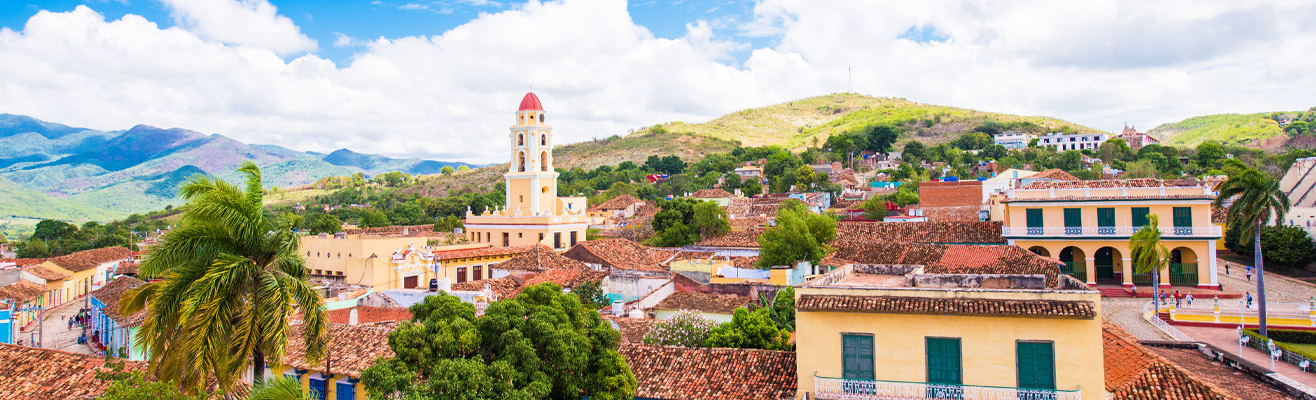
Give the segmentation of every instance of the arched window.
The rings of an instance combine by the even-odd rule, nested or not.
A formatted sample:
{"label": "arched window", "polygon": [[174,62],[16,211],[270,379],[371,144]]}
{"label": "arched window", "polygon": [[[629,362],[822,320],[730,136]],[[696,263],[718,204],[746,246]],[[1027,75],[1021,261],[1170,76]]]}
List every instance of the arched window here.
{"label": "arched window", "polygon": [[541,145],[546,146],[547,144],[547,139],[546,135],[541,135]]}
{"label": "arched window", "polygon": [[524,152],[519,152],[519,167],[518,171],[521,172],[525,172],[526,168],[526,157]]}
{"label": "arched window", "polygon": [[524,146],[524,134],[518,134],[518,140],[517,145],[520,146]]}
{"label": "arched window", "polygon": [[546,151],[541,153],[541,158],[540,162],[541,166],[541,171],[547,171],[548,169],[547,155]]}

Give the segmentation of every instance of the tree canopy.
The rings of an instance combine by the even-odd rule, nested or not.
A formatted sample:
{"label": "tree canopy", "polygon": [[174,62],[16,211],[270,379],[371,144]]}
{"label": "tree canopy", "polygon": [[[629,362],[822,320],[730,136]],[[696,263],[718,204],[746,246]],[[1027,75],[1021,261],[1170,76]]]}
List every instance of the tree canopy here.
{"label": "tree canopy", "polygon": [[793,265],[796,261],[806,260],[816,264],[831,251],[827,244],[836,237],[836,220],[828,215],[815,214],[802,203],[797,200],[788,200],[779,206],[775,226],[769,228],[759,236],[760,257],[756,265],[764,268],[776,265]]}

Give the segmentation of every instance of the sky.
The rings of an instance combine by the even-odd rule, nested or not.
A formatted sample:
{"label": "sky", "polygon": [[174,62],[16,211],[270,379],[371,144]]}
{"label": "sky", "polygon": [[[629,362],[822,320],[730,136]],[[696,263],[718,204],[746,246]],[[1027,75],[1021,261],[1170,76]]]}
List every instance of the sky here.
{"label": "sky", "polygon": [[657,0],[566,0],[550,1],[460,0],[9,0],[0,5],[0,111],[93,129],[120,130],[142,124],[226,135],[249,143],[276,144],[298,150],[326,152],[340,148],[393,156],[482,163],[504,162],[514,111],[525,91],[534,91],[543,102],[558,144],[600,138],[667,121],[702,122],[730,112],[841,91],[997,112],[1056,117],[1106,131],[1119,131],[1126,122],[1143,130],[1196,115],[1308,109],[1316,104],[1316,18],[1316,1],[1057,1]]}

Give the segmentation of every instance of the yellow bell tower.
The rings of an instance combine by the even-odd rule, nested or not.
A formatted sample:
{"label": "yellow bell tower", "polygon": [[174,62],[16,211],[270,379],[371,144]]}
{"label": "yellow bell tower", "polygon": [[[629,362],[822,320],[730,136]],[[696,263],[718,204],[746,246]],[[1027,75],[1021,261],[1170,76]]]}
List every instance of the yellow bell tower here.
{"label": "yellow bell tower", "polygon": [[506,204],[508,210],[523,216],[553,215],[557,208],[557,194],[556,179],[559,175],[554,169],[552,163],[552,127],[545,123],[545,113],[539,100],[534,93],[526,93],[516,114],[516,123],[510,127],[509,138],[512,142],[512,151],[509,171],[504,175],[506,183]]}

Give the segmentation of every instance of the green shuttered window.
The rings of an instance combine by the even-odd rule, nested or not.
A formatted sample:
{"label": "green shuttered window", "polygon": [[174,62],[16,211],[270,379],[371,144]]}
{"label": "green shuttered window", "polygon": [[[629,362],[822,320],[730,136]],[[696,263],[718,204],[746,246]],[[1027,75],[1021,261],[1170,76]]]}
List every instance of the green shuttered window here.
{"label": "green shuttered window", "polygon": [[1173,207],[1173,223],[1175,227],[1192,227],[1192,215],[1190,207]]}
{"label": "green shuttered window", "polygon": [[875,379],[874,365],[874,353],[873,337],[868,335],[843,335],[843,379],[860,379],[871,380]]}
{"label": "green shuttered window", "polygon": [[1055,390],[1055,378],[1054,345],[1050,342],[1017,342],[1017,365],[1018,387],[1032,389],[1046,389]]}
{"label": "green shuttered window", "polygon": [[1135,228],[1144,226],[1149,223],[1148,215],[1149,215],[1149,207],[1132,207],[1132,223]]}
{"label": "green shuttered window", "polygon": [[961,353],[961,342],[959,338],[937,338],[927,337],[926,342],[927,372],[927,383],[952,384],[957,385],[962,384]]}

